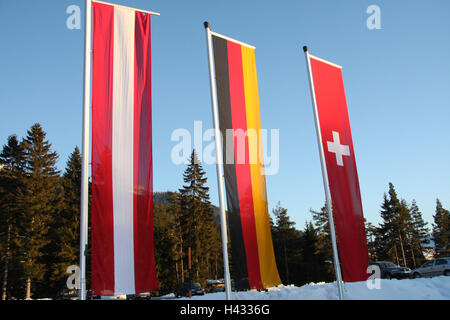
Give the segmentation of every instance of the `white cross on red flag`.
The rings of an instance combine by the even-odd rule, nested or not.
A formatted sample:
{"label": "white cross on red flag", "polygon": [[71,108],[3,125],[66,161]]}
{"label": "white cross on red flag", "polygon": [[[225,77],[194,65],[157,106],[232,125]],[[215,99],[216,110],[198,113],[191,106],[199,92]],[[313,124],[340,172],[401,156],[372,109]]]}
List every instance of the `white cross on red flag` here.
{"label": "white cross on red flag", "polygon": [[349,119],[343,82],[341,67],[308,54],[311,67],[311,73],[314,93],[320,127],[320,132],[330,190],[340,259],[343,277],[345,282],[351,282],[367,280],[368,252],[359,184]]}

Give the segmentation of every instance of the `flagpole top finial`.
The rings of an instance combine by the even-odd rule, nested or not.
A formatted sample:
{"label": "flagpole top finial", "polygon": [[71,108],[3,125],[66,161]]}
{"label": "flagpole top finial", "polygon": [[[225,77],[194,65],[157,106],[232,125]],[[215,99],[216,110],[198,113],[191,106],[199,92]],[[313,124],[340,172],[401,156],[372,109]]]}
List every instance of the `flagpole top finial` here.
{"label": "flagpole top finial", "polygon": [[303,51],[305,52],[309,52],[308,47],[307,46],[303,46]]}
{"label": "flagpole top finial", "polygon": [[208,21],[205,21],[204,24],[205,29],[211,28],[210,27],[210,25]]}

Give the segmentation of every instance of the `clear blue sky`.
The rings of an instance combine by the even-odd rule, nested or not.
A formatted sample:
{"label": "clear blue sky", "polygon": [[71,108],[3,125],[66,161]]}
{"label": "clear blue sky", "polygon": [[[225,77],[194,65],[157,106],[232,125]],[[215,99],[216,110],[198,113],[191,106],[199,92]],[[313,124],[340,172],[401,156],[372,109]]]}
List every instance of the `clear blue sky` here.
{"label": "clear blue sky", "polygon": [[[112,2],[162,13],[152,20],[153,53],[154,191],[177,190],[181,185],[185,166],[172,164],[170,155],[175,143],[169,140],[174,129],[183,128],[193,131],[194,120],[202,120],[204,129],[212,127],[206,44],[203,23],[206,19],[211,23],[213,30],[256,46],[262,125],[263,129],[280,129],[280,169],[278,174],[266,177],[270,210],[280,201],[300,229],[310,217],[309,208],[319,209],[325,201],[304,54],[301,46],[308,45],[312,54],[342,65],[365,217],[374,224],[379,223],[379,208],[390,181],[394,184],[399,195],[409,201],[416,199],[425,219],[431,223],[436,198],[440,198],[445,208],[450,208],[450,40],[449,0],[411,1],[348,0],[342,1],[190,0],[116,0]],[[0,106],[1,110],[0,143],[5,144],[8,135],[13,134],[23,137],[30,126],[37,121],[42,124],[55,151],[60,154],[59,168],[63,170],[68,157],[76,145],[81,146],[83,55],[84,20],[80,30],[69,30],[66,26],[68,5],[78,5],[84,13],[84,0],[0,0]],[[373,3],[381,8],[381,30],[368,30],[366,8]],[[213,203],[218,203],[215,165],[205,165]]]}

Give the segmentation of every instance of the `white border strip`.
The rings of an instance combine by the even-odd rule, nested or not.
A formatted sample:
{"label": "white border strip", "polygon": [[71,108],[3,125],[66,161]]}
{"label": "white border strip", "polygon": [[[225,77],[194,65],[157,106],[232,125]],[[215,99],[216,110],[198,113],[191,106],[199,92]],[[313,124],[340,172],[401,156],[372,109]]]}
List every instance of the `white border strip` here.
{"label": "white border strip", "polygon": [[234,39],[223,35],[212,31],[210,31],[211,35],[212,35],[228,40],[241,45],[248,47],[252,49],[256,49],[257,48],[253,46],[240,41]]}
{"label": "white border strip", "polygon": [[317,57],[310,54],[309,55],[308,53],[309,57],[322,62],[330,65],[337,68],[342,69],[342,66],[338,65],[333,63]]}
{"label": "white border strip", "polygon": [[113,193],[114,253],[114,272],[115,294],[131,294],[135,292],[134,261],[134,204],[133,191],[134,185],[133,181],[134,175],[133,167],[134,129],[134,85],[135,51],[135,12],[121,8],[115,8],[114,13],[113,85],[112,136],[112,171]]}
{"label": "white border strip", "polygon": [[99,3],[109,5],[120,8],[128,9],[129,10],[133,10],[149,14],[154,15],[160,16],[160,13],[154,12],[149,11],[135,8],[125,6],[117,4],[106,2],[102,1],[92,0],[92,2],[97,3]]}

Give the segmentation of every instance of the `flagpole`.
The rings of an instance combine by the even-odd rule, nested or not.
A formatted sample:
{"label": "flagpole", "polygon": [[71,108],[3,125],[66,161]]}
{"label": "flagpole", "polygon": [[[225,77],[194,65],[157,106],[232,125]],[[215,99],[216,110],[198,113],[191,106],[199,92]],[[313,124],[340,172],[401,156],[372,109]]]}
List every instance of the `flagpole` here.
{"label": "flagpole", "polygon": [[204,22],[204,26],[206,30],[207,45],[209,62],[211,96],[213,119],[215,134],[216,162],[217,175],[219,191],[220,213],[221,225],[222,247],[223,251],[224,271],[226,298],[227,300],[231,300],[231,284],[229,268],[228,255],[227,220],[225,210],[225,201],[223,177],[224,176],[221,164],[223,160],[221,134],[219,128],[218,108],[216,87],[215,82],[215,71],[213,63],[213,59],[212,38],[210,26],[208,22]]}
{"label": "flagpole", "polygon": [[90,113],[90,79],[91,55],[90,51],[91,37],[91,26],[92,4],[92,0],[86,0],[85,19],[85,36],[84,75],[83,120],[82,154],[81,191],[80,220],[80,277],[79,300],[86,300],[86,255],[88,239],[88,180],[89,158],[89,135]]}
{"label": "flagpole", "polygon": [[310,57],[309,52],[307,46],[304,46],[303,49],[304,50],[307,63],[308,73],[314,116],[315,120],[315,124],[321,164],[323,181],[325,192],[328,215],[332,246],[333,251],[334,263],[339,299],[342,300],[344,299],[341,271],[336,240],[336,236],[333,216],[332,211],[332,203],[330,194],[330,190],[327,171],[324,153],[321,133],[320,128],[320,121],[318,116],[316,96],[315,95],[313,77],[310,61]]}

